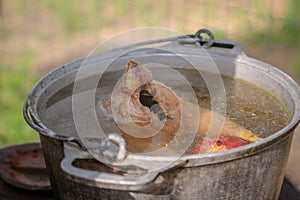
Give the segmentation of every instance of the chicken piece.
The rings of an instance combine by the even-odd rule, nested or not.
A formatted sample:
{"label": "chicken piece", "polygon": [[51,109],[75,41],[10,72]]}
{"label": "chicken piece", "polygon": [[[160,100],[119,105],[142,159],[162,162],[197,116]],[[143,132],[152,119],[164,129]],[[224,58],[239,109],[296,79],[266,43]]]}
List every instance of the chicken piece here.
{"label": "chicken piece", "polygon": [[[125,72],[121,80],[116,85],[111,97],[104,101],[102,104],[108,114],[112,115],[115,122],[121,130],[127,145],[127,150],[134,152],[149,152],[162,147],[173,139],[174,133],[178,132],[181,123],[178,124],[181,114],[179,107],[179,102],[175,93],[171,89],[160,83],[152,80],[152,74],[147,68],[131,60],[128,63],[125,68]],[[149,95],[156,94],[153,97],[153,101],[158,101],[158,103],[154,104],[150,107],[143,105],[140,100],[142,91],[146,91]],[[162,121],[157,114],[150,110],[162,110],[167,119]],[[163,96],[166,98],[156,98],[159,96]]]}
{"label": "chicken piece", "polygon": [[[255,142],[260,139],[248,130],[217,113],[196,105],[177,96],[172,89],[159,82],[153,80],[150,70],[131,59],[125,67],[125,71],[122,78],[116,85],[111,97],[102,102],[103,107],[107,113],[112,114],[114,121],[122,131],[125,140],[127,144],[127,149],[131,152],[137,153],[148,152],[158,149],[169,143],[174,138],[175,134],[181,131],[188,132],[189,128],[195,130],[199,136],[205,136],[209,133],[212,137],[220,135],[238,137],[249,142]],[[142,100],[144,98],[150,99],[150,103],[146,103]]]}

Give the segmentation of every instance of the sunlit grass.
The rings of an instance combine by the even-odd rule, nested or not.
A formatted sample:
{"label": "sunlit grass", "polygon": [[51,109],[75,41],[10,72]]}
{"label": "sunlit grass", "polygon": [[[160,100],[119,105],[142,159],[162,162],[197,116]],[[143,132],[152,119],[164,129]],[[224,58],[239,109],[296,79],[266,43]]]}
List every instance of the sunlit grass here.
{"label": "sunlit grass", "polygon": [[[53,40],[51,31],[63,35],[60,39],[71,41],[72,36],[78,33],[93,33],[112,29],[119,26],[123,26],[128,29],[141,26],[153,26],[170,28],[185,33],[192,34],[199,28],[205,27],[212,30],[218,39],[231,39],[251,42],[258,45],[265,43],[273,43],[285,45],[294,49],[290,68],[300,77],[300,53],[297,49],[300,49],[300,0],[288,0],[286,12],[283,18],[277,19],[275,15],[274,21],[278,24],[272,24],[270,9],[266,9],[265,1],[253,0],[251,8],[232,2],[228,2],[223,9],[221,1],[202,1],[202,4],[196,1],[158,1],[102,0],[91,0],[87,1],[71,0],[47,0],[35,1],[31,0],[27,5],[19,1],[3,1],[4,8],[8,4],[10,9],[6,14],[11,17],[27,18],[18,28],[6,30],[0,30],[0,35],[3,40],[14,40],[14,36],[22,37],[22,31],[19,27],[27,28],[28,23],[33,23],[37,16],[41,16],[40,24],[44,27],[34,30],[25,29],[27,36],[31,34],[35,41],[42,41],[46,44],[50,44]],[[0,88],[1,92],[0,99],[0,145],[33,141],[38,140],[37,133],[26,124],[22,116],[22,107],[26,97],[36,81],[41,78],[42,74],[36,74],[31,70],[33,59],[44,52],[31,52],[26,45],[22,51],[18,49],[14,52],[10,52],[12,61],[16,66],[10,66],[9,62],[0,64]],[[53,29],[49,28],[47,22],[55,21]],[[239,32],[238,36],[231,36],[232,32]],[[16,21],[11,20],[17,25]]]}
{"label": "sunlit grass", "polygon": [[0,66],[1,81],[0,88],[1,93],[0,100],[0,108],[1,112],[0,119],[0,145],[26,142],[33,141],[37,141],[38,137],[36,132],[31,129],[25,122],[22,116],[22,108],[25,100],[30,90],[37,78],[30,72],[28,70],[31,60],[31,54],[26,54],[21,59],[21,65],[16,68],[5,66]]}
{"label": "sunlit grass", "polygon": [[296,50],[293,55],[292,64],[291,63],[292,67],[292,68],[295,74],[299,77],[300,77],[300,55],[299,57],[300,53],[300,46],[299,49]]}

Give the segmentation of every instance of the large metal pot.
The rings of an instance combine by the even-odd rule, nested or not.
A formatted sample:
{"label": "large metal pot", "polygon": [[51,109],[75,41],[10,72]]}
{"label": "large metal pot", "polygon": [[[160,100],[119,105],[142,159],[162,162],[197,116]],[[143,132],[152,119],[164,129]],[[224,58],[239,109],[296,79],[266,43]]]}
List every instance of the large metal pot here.
{"label": "large metal pot", "polygon": [[[206,155],[185,155],[181,157],[171,166],[162,170],[132,176],[125,173],[115,172],[105,165],[97,161],[90,155],[74,130],[65,129],[61,127],[49,129],[45,114],[48,106],[61,97],[54,95],[59,91],[66,88],[72,88],[76,75],[82,64],[83,60],[79,60],[65,65],[53,71],[40,80],[33,88],[24,107],[24,116],[29,125],[39,132],[46,163],[55,197],[59,199],[256,199],[277,199],[281,188],[294,130],[299,121],[300,111],[300,90],[296,83],[288,76],[274,67],[246,56],[241,49],[240,45],[233,42],[217,40],[207,50],[208,54],[199,52],[197,48],[181,44],[181,37],[164,46],[165,51],[149,49],[143,49],[119,57],[121,63],[133,58],[141,62],[159,62],[169,66],[180,65],[182,61],[172,54],[166,52],[176,50],[177,55],[181,55],[203,65],[208,59],[212,59],[220,68],[221,73],[250,82],[274,95],[288,110],[291,114],[291,121],[281,130],[258,142],[254,143],[228,151]],[[101,62],[109,62],[119,54],[117,50],[106,54],[94,56],[90,61],[90,65]],[[131,155],[130,159],[152,163],[166,162],[167,157],[148,157],[136,155]],[[63,116],[53,114],[50,118],[55,122],[64,121]],[[198,43],[198,38],[191,36],[190,41]],[[202,70],[209,70],[205,65]],[[70,95],[67,91],[65,95]]]}

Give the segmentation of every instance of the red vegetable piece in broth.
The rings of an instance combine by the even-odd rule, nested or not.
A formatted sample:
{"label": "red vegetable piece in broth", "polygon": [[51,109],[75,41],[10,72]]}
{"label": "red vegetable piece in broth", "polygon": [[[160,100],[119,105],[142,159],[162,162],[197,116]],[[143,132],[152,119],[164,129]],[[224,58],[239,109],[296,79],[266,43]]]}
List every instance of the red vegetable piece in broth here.
{"label": "red vegetable piece in broth", "polygon": [[210,139],[208,138],[201,141],[196,145],[193,151],[193,154],[207,153],[212,152],[219,152],[232,149],[238,147],[243,146],[250,143],[250,142],[247,141],[237,137],[227,136],[222,136],[217,139]]}

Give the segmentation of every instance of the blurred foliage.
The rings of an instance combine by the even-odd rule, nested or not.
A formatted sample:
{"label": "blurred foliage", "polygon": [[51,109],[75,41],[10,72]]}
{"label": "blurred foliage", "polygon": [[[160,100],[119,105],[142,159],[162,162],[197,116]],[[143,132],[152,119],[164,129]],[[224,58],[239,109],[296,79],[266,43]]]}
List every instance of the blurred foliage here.
{"label": "blurred foliage", "polygon": [[295,51],[292,56],[292,60],[291,67],[294,73],[299,77],[300,77],[300,47],[296,50]]}
{"label": "blurred foliage", "polygon": [[257,44],[262,43],[268,45],[272,48],[272,45],[280,45],[286,48],[290,51],[291,56],[289,67],[293,73],[300,77],[300,18],[300,14],[299,10],[300,6],[300,0],[288,0],[286,4],[285,12],[283,18],[278,18],[275,16],[270,16],[261,14],[261,18],[267,21],[269,21],[268,26],[260,30],[256,30],[250,34],[247,35],[246,38]]}
{"label": "blurred foliage", "polygon": [[[166,10],[170,4],[170,0],[160,2],[160,6],[157,6],[155,2],[147,1],[137,1],[135,2],[127,0],[114,0],[113,3],[109,0],[90,0],[87,2],[76,0],[66,0],[62,1],[58,0],[43,0],[42,2],[46,8],[50,9],[53,13],[57,20],[61,22],[63,27],[67,33],[72,34],[79,32],[86,31],[95,31],[100,28],[107,28],[114,25],[118,24],[118,21],[122,21],[120,18],[122,15],[126,17],[126,15],[136,16],[134,20],[136,24],[143,23],[145,18],[147,18],[147,22],[149,26],[157,24],[167,17],[167,14]],[[152,12],[155,8],[155,14]],[[184,13],[183,9],[180,13]],[[132,8],[139,8],[133,10]]]}
{"label": "blurred foliage", "polygon": [[[291,0],[287,1],[287,7],[286,5],[285,15],[283,19],[276,19],[276,16],[266,16],[260,15],[263,19],[265,16],[265,20],[269,21],[268,26],[261,30],[259,30],[249,35],[249,37],[252,37],[253,41],[258,42],[265,42],[274,43],[291,46],[295,46],[300,47],[300,14],[299,10],[300,6],[300,1],[298,0]],[[277,21],[281,21],[281,23],[279,27],[275,25]]]}
{"label": "blurred foliage", "polygon": [[[84,31],[91,27],[97,27],[95,26],[91,26],[92,23],[96,23],[100,24],[106,20],[107,23],[108,19],[101,19],[97,13],[97,9],[101,7],[102,1],[91,0],[87,3],[82,1],[76,0],[66,0],[62,1],[56,0],[43,0],[42,3],[44,4],[45,8],[51,10],[54,18],[62,23],[62,27],[68,34],[72,34],[78,32]],[[99,10],[99,13],[104,12]]]}
{"label": "blurred foliage", "polygon": [[300,14],[299,10],[300,6],[300,1],[298,0],[294,0],[290,2],[290,4],[289,9],[287,14],[287,18],[284,24],[283,25],[281,32],[282,32],[282,39],[287,43],[297,49],[295,51],[293,54],[291,66],[295,73],[300,77]]}
{"label": "blurred foliage", "polygon": [[277,34],[278,34],[278,41],[281,41],[289,45],[295,46],[295,45],[300,48],[300,14],[299,10],[300,6],[300,1],[298,0],[290,0],[289,3],[286,15],[286,19],[284,20],[283,25],[281,29]]}
{"label": "blurred foliage", "polygon": [[[56,51],[67,58],[67,46],[82,37],[89,37],[93,34],[105,35],[101,39],[109,37],[110,34],[133,28],[151,26],[164,27],[191,34],[199,28],[204,27],[212,30],[217,38],[231,39],[244,42],[250,41],[257,46],[263,44],[276,44],[287,46],[291,50],[291,67],[300,77],[300,0],[271,0],[265,1],[257,0],[249,1],[245,0],[237,1],[204,0],[200,2],[195,0],[175,1],[168,0],[162,1],[118,0],[91,0],[87,1],[73,0],[43,0],[39,1],[31,0],[24,2],[16,0],[1,1],[0,9],[4,12],[0,13],[0,20],[6,17],[6,28],[0,27],[1,42],[10,42],[5,53],[4,51],[5,45],[1,44],[0,54],[6,54],[6,63],[0,56],[0,73],[1,77],[0,88],[1,92],[0,101],[0,145],[32,141],[37,141],[37,134],[24,121],[22,115],[22,106],[33,85],[43,75],[35,73],[39,70],[35,65],[43,63],[35,61],[42,58],[52,61],[51,65],[56,65],[57,61],[51,58],[55,55],[46,55]],[[283,16],[274,16],[268,4],[270,2],[274,4],[285,2],[285,12]],[[82,48],[82,43],[79,44],[71,49]],[[59,44],[55,47],[54,43]]]}
{"label": "blurred foliage", "polygon": [[32,56],[31,54],[26,54],[20,59],[21,65],[17,68],[13,68],[6,66],[0,65],[1,82],[0,87],[1,92],[0,101],[1,118],[0,123],[0,145],[7,144],[28,142],[31,141],[37,141],[38,138],[36,133],[26,124],[22,116],[22,108],[25,100],[33,84],[37,79],[28,69],[31,62]]}
{"label": "blurred foliage", "polygon": [[296,49],[293,53],[292,58],[291,67],[296,74],[300,77],[300,14],[299,10],[300,6],[300,1],[298,0],[291,0],[290,2],[289,0],[289,5],[286,16],[286,19],[283,24],[281,31],[280,29],[279,35],[280,39],[285,43]]}

